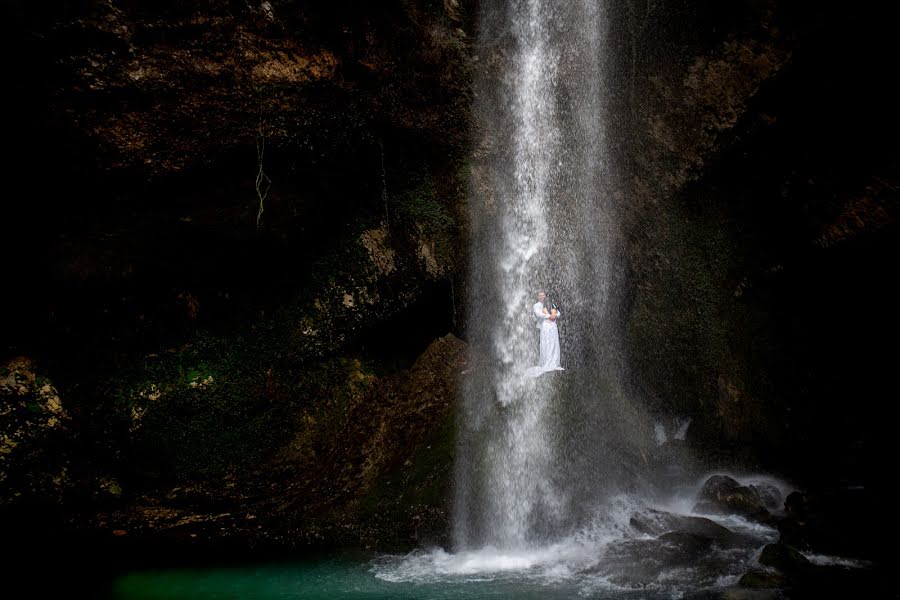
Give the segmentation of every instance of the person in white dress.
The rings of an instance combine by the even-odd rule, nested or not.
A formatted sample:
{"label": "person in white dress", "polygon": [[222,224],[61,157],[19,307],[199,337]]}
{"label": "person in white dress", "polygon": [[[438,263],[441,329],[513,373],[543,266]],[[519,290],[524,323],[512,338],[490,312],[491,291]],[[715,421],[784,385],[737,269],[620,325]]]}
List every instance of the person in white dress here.
{"label": "person in white dress", "polygon": [[560,364],[560,353],[558,329],[556,321],[561,315],[561,311],[555,308],[548,309],[544,305],[546,294],[541,290],[537,295],[537,301],[533,306],[532,311],[536,322],[536,326],[540,333],[540,342],[539,365],[526,369],[526,376],[536,377],[548,371],[563,370]]}

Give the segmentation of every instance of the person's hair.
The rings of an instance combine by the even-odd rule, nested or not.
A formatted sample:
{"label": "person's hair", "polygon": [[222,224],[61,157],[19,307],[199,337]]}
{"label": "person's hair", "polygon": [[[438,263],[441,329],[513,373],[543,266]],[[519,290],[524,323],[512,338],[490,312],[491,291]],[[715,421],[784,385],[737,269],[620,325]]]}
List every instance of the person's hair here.
{"label": "person's hair", "polygon": [[546,297],[546,292],[544,290],[540,289],[536,292],[536,296],[541,295],[539,294],[544,294]]}

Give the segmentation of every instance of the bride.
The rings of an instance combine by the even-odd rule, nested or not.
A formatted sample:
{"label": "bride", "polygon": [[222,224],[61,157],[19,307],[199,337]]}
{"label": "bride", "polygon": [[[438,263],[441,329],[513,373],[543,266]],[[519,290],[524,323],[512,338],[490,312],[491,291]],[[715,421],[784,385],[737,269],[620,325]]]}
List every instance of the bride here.
{"label": "bride", "polygon": [[548,309],[544,306],[545,292],[538,292],[537,301],[533,307],[533,312],[540,334],[540,357],[538,366],[531,367],[526,370],[526,375],[530,377],[537,377],[545,372],[564,369],[560,366],[560,351],[558,329],[556,321],[561,316],[561,312],[555,308]]}

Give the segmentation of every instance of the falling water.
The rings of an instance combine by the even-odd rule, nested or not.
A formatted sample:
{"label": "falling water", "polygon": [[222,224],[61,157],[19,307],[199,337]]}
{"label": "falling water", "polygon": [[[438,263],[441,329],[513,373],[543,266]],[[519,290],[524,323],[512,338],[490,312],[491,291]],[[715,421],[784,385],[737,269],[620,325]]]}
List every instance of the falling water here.
{"label": "falling water", "polygon": [[[668,534],[705,520],[693,518],[706,474],[683,445],[689,419],[652,421],[631,390],[623,339],[628,290],[621,230],[624,170],[617,159],[615,138],[616,93],[608,8],[604,1],[500,0],[481,4],[474,114],[478,143],[473,160],[470,201],[472,223],[466,323],[471,358],[464,372],[456,454],[452,549],[426,548],[403,556],[386,556],[371,567],[379,580],[440,586],[468,582],[540,584],[539,597],[556,588],[563,597],[681,597],[690,590],[731,587],[755,563],[762,546],[778,538],[777,529],[734,514],[702,514],[736,535],[698,555],[670,544]],[[560,331],[563,371],[526,379],[523,371],[537,362],[539,337],[530,309],[541,288],[561,307]],[[744,474],[745,485],[764,483],[782,499],[789,489],[782,481]],[[653,533],[639,523],[667,522]]]}
{"label": "falling water", "polygon": [[[621,475],[636,471],[628,462],[638,455],[646,433],[641,412],[624,400],[620,383],[623,373],[616,315],[619,281],[616,216],[612,200],[616,173],[605,143],[605,109],[604,46],[606,38],[604,6],[596,1],[509,0],[505,6],[484,7],[480,17],[479,59],[485,64],[477,81],[475,115],[482,142],[472,181],[473,232],[468,326],[473,347],[473,366],[467,375],[457,463],[454,539],[457,549],[480,547],[522,548],[566,535],[594,510],[597,503],[626,483]],[[538,289],[545,289],[563,312],[560,328],[564,372],[526,380],[521,371],[537,362],[538,334],[530,310]]]}

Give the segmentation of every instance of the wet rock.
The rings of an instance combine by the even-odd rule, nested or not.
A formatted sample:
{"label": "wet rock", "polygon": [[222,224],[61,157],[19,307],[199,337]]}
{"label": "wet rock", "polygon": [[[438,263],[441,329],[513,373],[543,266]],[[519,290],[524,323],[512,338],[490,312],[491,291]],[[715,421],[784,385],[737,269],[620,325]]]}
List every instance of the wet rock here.
{"label": "wet rock", "polygon": [[780,535],[780,541],[802,549],[810,549],[810,534],[815,528],[810,527],[809,495],[801,492],[793,492],[786,498],[785,505],[786,518],[777,523]]}
{"label": "wet rock", "polygon": [[788,496],[785,500],[784,507],[787,514],[789,516],[797,518],[802,518],[808,511],[811,498],[809,494],[799,491],[795,491],[788,495]]}
{"label": "wet rock", "polygon": [[670,547],[682,555],[695,557],[700,555],[710,549],[714,541],[712,538],[700,534],[685,532],[668,532],[656,538],[661,542]]}
{"label": "wet rock", "polygon": [[665,570],[689,564],[697,559],[696,554],[687,553],[676,547],[676,539],[669,544],[657,539],[644,539],[642,540],[627,540],[613,543],[608,548],[602,562],[595,570],[602,575],[609,575],[616,584],[632,585],[645,583],[654,580]]}
{"label": "wet rock", "polygon": [[737,533],[709,519],[676,514],[654,509],[642,509],[631,516],[630,523],[635,530],[655,538],[628,539],[611,543],[601,561],[591,571],[608,577],[613,584],[631,587],[643,586],[666,579],[673,571],[690,570],[696,581],[705,581],[711,586],[726,573],[736,576],[742,574],[733,570],[736,565],[736,557],[743,556],[749,560],[754,554],[759,542],[746,535]]}
{"label": "wet rock", "polygon": [[738,582],[740,586],[758,589],[766,589],[781,588],[785,586],[786,582],[786,578],[781,574],[775,572],[763,571],[751,571],[744,574]]}
{"label": "wet rock", "polygon": [[669,532],[652,539],[625,540],[612,543],[598,565],[590,570],[607,578],[614,584],[630,587],[641,587],[659,581],[672,571],[690,569],[695,582],[713,585],[717,579],[731,567],[734,561],[734,554],[729,551],[723,552],[717,548],[718,542],[710,537],[694,533],[680,532]]}
{"label": "wet rock", "polygon": [[721,506],[714,502],[706,501],[701,501],[694,504],[691,512],[703,514],[728,514],[729,511],[723,510]]}
{"label": "wet rock", "polygon": [[763,549],[759,561],[763,565],[775,568],[783,573],[790,575],[799,573],[809,568],[811,564],[807,558],[794,548],[788,545],[781,543],[767,545]]}
{"label": "wet rock", "polygon": [[751,571],[741,578],[740,584],[749,587],[791,587],[791,597],[804,598],[862,598],[889,597],[894,595],[888,571],[871,567],[863,562],[851,567],[844,565],[827,565],[814,564],[794,548],[786,544],[778,543],[765,546],[759,560],[761,564],[777,569],[777,574],[770,571]]}
{"label": "wet rock", "polygon": [[738,545],[744,537],[707,518],[686,516],[655,510],[649,510],[634,515],[630,520],[630,525],[639,532],[649,535],[660,536],[671,533],[678,533],[703,536],[724,546]]}
{"label": "wet rock", "polygon": [[883,503],[876,495],[862,488],[840,488],[813,492],[792,492],[785,501],[785,518],[778,522],[781,542],[802,550],[809,550],[821,554],[868,559],[877,559],[889,553],[888,543],[890,536],[872,536],[871,532],[883,526],[881,520],[885,510]]}
{"label": "wet rock", "polygon": [[[727,326],[703,330],[708,342],[698,344],[694,338],[685,338],[677,348],[672,345],[678,338],[677,331],[698,331],[715,315],[724,313],[711,307],[727,301],[696,292],[701,289],[717,290],[724,297],[718,276],[684,251],[696,239],[708,249],[706,256],[725,257],[724,237],[717,232],[701,233],[694,222],[682,230],[677,217],[658,222],[647,219],[636,210],[635,229],[642,236],[629,243],[628,255],[644,276],[667,293],[640,290],[629,316],[629,343],[635,350],[635,367],[642,375],[642,385],[654,390],[650,396],[666,397],[667,401],[675,395],[660,393],[676,384],[685,391],[705,389],[701,396],[681,394],[682,398],[697,398],[696,402],[679,400],[678,412],[702,414],[691,426],[689,438],[692,443],[750,442],[763,437],[769,428],[761,401],[746,392],[747,385],[738,374],[721,368],[731,360],[721,332],[732,330]],[[655,118],[647,121],[633,143],[647,174],[635,178],[634,191],[625,192],[625,197],[634,197],[637,202],[654,202],[652,198],[678,197],[675,191],[700,176],[698,168],[715,160],[709,152],[722,137],[712,132],[723,132],[737,125],[761,82],[776,75],[785,61],[784,47],[767,38],[772,31],[768,28],[764,37],[740,42],[738,52],[732,40],[716,49],[719,59],[708,55],[686,63],[681,75],[669,65],[665,70],[669,76],[683,77],[683,81],[659,82],[647,87],[639,102],[657,105]],[[672,302],[673,285],[663,284],[676,268],[684,285],[684,302]],[[715,382],[718,373],[718,385],[700,384],[711,377]],[[709,124],[696,131],[699,120]],[[658,368],[663,359],[667,368]],[[716,91],[705,87],[709,82]]]}
{"label": "wet rock", "polygon": [[778,511],[783,510],[784,497],[779,489],[772,485],[764,482],[748,485],[751,490],[755,490],[769,511]]}
{"label": "wet rock", "polygon": [[700,501],[693,507],[692,512],[714,514],[737,514],[758,521],[765,522],[769,520],[770,516],[765,503],[758,490],[747,486],[743,486],[735,480],[725,475],[716,475],[709,478],[704,485],[698,497]]}
{"label": "wet rock", "polygon": [[776,600],[782,598],[780,591],[773,589],[762,589],[738,588],[727,589],[722,596],[710,596],[710,598],[722,598],[722,600]]}

